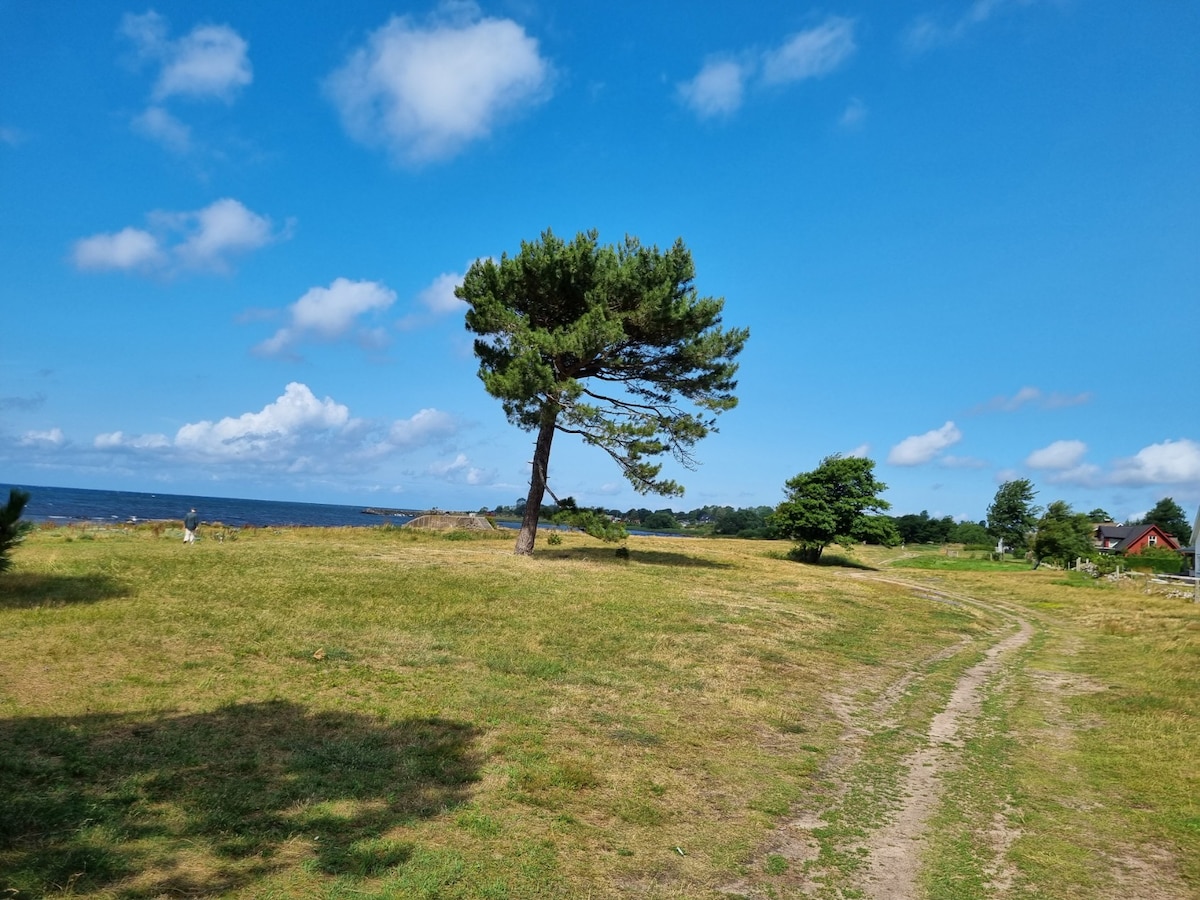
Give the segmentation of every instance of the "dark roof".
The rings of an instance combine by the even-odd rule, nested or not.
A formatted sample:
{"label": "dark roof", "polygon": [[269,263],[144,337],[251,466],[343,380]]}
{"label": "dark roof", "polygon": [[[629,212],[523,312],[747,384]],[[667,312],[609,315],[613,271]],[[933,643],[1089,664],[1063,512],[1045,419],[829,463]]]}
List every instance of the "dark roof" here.
{"label": "dark roof", "polygon": [[1101,545],[1106,539],[1113,542],[1107,549],[1114,551],[1120,551],[1135,544],[1147,533],[1153,530],[1167,539],[1172,549],[1178,549],[1179,542],[1171,535],[1155,524],[1133,525],[1118,525],[1105,523],[1097,526],[1095,532],[1095,538]]}

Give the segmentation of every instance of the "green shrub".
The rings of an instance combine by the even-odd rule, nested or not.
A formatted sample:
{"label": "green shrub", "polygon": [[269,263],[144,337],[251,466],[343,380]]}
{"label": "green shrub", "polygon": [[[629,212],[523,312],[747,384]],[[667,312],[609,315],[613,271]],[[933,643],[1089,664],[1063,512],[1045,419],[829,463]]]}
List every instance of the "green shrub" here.
{"label": "green shrub", "polygon": [[1137,571],[1148,571],[1157,574],[1178,574],[1183,571],[1184,559],[1180,553],[1164,548],[1146,548],[1142,552],[1121,557],[1118,561],[1126,568]]}

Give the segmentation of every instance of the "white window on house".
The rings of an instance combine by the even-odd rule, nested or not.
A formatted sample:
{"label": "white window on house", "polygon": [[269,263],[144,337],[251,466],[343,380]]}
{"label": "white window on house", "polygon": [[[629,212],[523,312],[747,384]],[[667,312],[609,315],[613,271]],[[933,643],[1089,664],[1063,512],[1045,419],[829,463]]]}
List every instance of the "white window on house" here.
{"label": "white window on house", "polygon": [[1157,545],[1157,538],[1155,534],[1150,534],[1147,541],[1148,545],[1153,546]]}

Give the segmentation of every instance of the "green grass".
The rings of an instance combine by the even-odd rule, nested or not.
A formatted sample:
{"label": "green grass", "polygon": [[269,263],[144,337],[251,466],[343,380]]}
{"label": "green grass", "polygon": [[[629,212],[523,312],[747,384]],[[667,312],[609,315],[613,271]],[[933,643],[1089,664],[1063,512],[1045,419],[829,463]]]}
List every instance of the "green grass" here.
{"label": "green grass", "polygon": [[981,554],[954,556],[940,553],[930,553],[893,561],[890,567],[897,568],[965,572],[998,572],[1030,569],[1030,564],[1023,560],[993,560],[990,554]]}
{"label": "green grass", "polygon": [[[976,651],[921,665],[964,638],[977,649],[997,622],[967,607],[932,602],[911,589],[868,580],[884,558],[856,552],[843,565],[807,567],[788,561],[783,543],[631,537],[628,560],[578,534],[527,559],[511,554],[512,536],[454,539],[402,529],[250,529],[187,549],[170,530],[61,528],[37,530],[14,554],[15,569],[0,580],[0,895],[151,898],[174,894],[238,897],[720,897],[736,878],[762,877],[781,898],[802,867],[762,848],[797,808],[826,810],[822,852],[846,897],[859,864],[853,842],[885,813],[893,774]],[[1015,680],[1017,708],[995,698],[995,740],[982,743],[962,783],[994,806],[997,791],[1017,793],[1037,828],[1012,848],[1028,883],[1048,886],[1042,896],[1075,896],[1095,855],[1118,846],[1118,834],[1179,847],[1183,875],[1195,880],[1200,848],[1195,720],[1197,617],[1136,594],[1136,609],[1111,609],[1112,592],[1080,590],[1010,565],[998,571],[911,573],[1023,604],[1043,618],[1039,665],[1070,665],[1107,686],[1103,693],[1068,697],[1061,707],[1085,728],[1061,758],[1040,758],[1035,682]],[[865,705],[918,665],[922,685],[898,698],[893,724],[872,736],[839,796],[823,775],[842,747],[843,727],[830,711],[830,695],[855,695]],[[975,825],[949,811],[938,828],[968,848],[954,857],[969,871]],[[1065,793],[1102,800],[1102,812],[1074,813],[1061,802]],[[984,778],[989,759],[1003,764],[1003,779]]]}

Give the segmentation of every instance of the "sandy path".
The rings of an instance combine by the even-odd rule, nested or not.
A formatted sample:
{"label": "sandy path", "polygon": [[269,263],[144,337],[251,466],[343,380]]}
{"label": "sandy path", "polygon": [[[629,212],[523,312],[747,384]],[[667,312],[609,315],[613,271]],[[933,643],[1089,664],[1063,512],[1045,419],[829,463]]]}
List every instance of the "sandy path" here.
{"label": "sandy path", "polygon": [[[1035,632],[1027,620],[1003,609],[962,596],[941,594],[1010,617],[1018,630],[987,649],[983,660],[966,671],[959,679],[946,705],[932,720],[927,733],[928,745],[911,754],[902,764],[905,770],[902,805],[891,822],[871,836],[865,846],[868,861],[866,881],[861,887],[867,897],[877,900],[907,900],[918,895],[917,882],[926,824],[941,796],[943,771],[955,764],[955,750],[963,746],[963,733],[981,713],[985,687],[1000,671],[1004,657],[1026,644]],[[926,587],[912,584],[913,589],[938,594]],[[886,579],[898,584],[908,583]]]}

